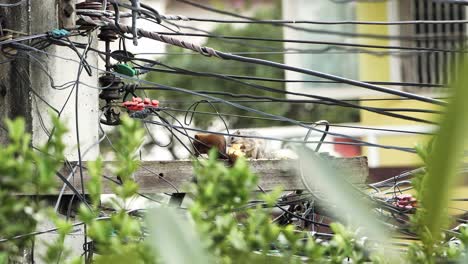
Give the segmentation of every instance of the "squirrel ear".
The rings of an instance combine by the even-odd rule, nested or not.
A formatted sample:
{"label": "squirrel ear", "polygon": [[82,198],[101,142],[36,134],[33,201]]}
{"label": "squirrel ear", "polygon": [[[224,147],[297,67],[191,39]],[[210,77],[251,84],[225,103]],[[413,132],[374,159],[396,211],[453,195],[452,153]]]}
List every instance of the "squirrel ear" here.
{"label": "squirrel ear", "polygon": [[194,136],[196,140],[199,140],[200,138],[198,134],[194,134],[196,135]]}

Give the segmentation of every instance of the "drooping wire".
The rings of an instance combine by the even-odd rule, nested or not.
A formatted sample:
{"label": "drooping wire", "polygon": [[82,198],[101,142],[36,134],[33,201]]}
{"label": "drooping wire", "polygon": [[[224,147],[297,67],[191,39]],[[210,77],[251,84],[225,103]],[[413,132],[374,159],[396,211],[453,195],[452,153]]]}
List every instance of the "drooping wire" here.
{"label": "drooping wire", "polygon": [[[264,112],[248,107],[231,102],[222,99],[207,95],[202,94],[182,88],[166,86],[158,84],[149,81],[143,80],[139,80],[144,83],[155,85],[162,88],[171,89],[180,92],[188,94],[195,95],[207,98],[212,100],[216,100],[221,101],[228,105],[241,109],[249,111],[265,116],[270,117],[277,118],[283,121],[289,122],[308,129],[310,126],[305,125],[295,120],[288,118],[271,114]],[[79,62],[73,59],[65,58],[55,54],[48,53],[44,51],[35,49],[31,47],[32,50],[38,52],[49,54],[56,57],[64,59],[68,61],[73,61],[79,63]],[[386,148],[402,150],[402,151],[414,153],[414,149],[385,146],[380,146],[381,147]],[[364,142],[358,139],[344,135],[332,133],[329,134],[352,139],[357,142]],[[120,77],[132,80],[135,79],[127,76],[114,73]],[[100,69],[96,67],[92,67],[102,72],[107,72],[104,70]],[[379,145],[374,144],[366,143],[370,146],[379,146]],[[321,131],[314,128],[313,130]],[[337,144],[344,144],[342,143],[334,143]],[[345,144],[350,144],[349,142]]]}

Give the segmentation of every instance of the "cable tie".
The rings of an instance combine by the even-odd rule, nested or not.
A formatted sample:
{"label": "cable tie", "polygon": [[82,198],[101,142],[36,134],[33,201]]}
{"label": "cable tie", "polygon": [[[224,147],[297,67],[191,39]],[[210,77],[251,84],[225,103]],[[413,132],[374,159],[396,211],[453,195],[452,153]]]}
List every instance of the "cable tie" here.
{"label": "cable tie", "polygon": [[70,36],[70,32],[68,30],[64,29],[53,29],[53,30],[49,32],[49,35],[54,38],[59,39],[61,38]]}

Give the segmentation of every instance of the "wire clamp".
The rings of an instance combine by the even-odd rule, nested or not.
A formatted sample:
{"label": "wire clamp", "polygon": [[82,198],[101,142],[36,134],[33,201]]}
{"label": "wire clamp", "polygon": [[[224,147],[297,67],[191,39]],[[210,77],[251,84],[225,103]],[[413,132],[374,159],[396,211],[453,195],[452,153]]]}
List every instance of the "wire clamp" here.
{"label": "wire clamp", "polygon": [[127,64],[123,63],[119,63],[121,64],[115,64],[113,67],[114,71],[120,74],[125,75],[131,77],[133,77],[139,74],[139,71],[135,69],[131,66]]}

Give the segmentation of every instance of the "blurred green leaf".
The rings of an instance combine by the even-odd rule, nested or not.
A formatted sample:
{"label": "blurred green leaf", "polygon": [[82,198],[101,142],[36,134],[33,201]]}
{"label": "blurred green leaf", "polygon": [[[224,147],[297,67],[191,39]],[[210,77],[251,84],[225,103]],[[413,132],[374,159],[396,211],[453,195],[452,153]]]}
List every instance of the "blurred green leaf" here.
{"label": "blurred green leaf", "polygon": [[155,208],[150,211],[148,215],[147,221],[150,231],[150,241],[151,245],[159,254],[164,263],[171,264],[183,264],[187,263],[200,264],[205,264],[214,263],[213,259],[209,256],[202,246],[202,242],[194,230],[194,226],[190,223],[181,219],[182,215],[177,215],[176,212],[168,208]]}
{"label": "blurred green leaf", "polygon": [[102,192],[102,169],[103,163],[102,158],[99,157],[99,158],[94,161],[92,161],[88,162],[88,169],[90,177],[90,179],[86,184],[87,190],[92,202],[94,209],[97,209],[99,205],[100,201],[100,197]]}
{"label": "blurred green leaf", "polygon": [[1,254],[0,252],[0,264],[4,264],[8,262],[8,256],[7,254],[2,252]]}
{"label": "blurred green leaf", "polygon": [[[30,233],[35,230],[37,221],[46,212],[44,204],[37,199],[30,199],[30,197],[12,194],[19,193],[29,194],[36,193],[46,193],[51,190],[54,185],[56,172],[63,164],[63,151],[65,146],[62,140],[62,136],[66,132],[66,128],[60,122],[57,117],[51,116],[54,127],[52,131],[50,139],[42,145],[38,145],[36,150],[31,147],[31,136],[27,131],[25,122],[23,118],[19,118],[5,121],[8,132],[8,136],[9,140],[7,145],[1,145],[0,152],[0,237],[7,238],[20,234]],[[10,240],[0,244],[0,252],[5,253],[6,258],[13,259],[20,253],[20,249],[29,243],[30,237],[20,239]]]}
{"label": "blurred green leaf", "polygon": [[[300,160],[300,164],[298,172],[308,190],[313,193],[320,193],[320,203],[344,223],[349,225],[353,228],[361,227],[362,231],[361,236],[365,235],[374,241],[384,242],[388,240],[388,231],[384,225],[376,219],[376,215],[372,214],[372,210],[369,203],[364,194],[346,180],[346,172],[334,170],[327,160],[321,158],[313,151],[307,148],[298,148]],[[341,226],[333,225],[340,233],[344,233]]]}
{"label": "blurred green leaf", "polygon": [[458,78],[453,86],[451,99],[440,124],[440,129],[435,140],[432,152],[428,158],[427,168],[428,172],[422,183],[423,185],[423,192],[421,198],[421,204],[427,212],[423,220],[429,231],[435,239],[441,239],[441,229],[447,227],[448,221],[447,222],[448,215],[447,210],[449,202],[450,190],[454,187],[466,143],[468,128],[468,76],[466,73],[468,69],[467,61],[465,56],[461,63]]}

